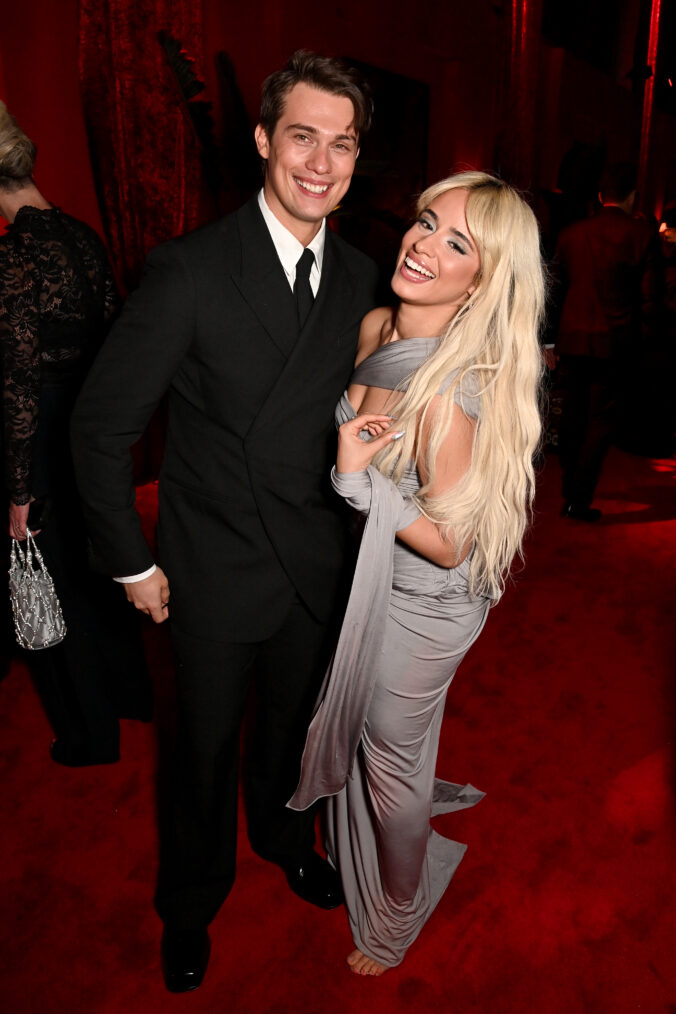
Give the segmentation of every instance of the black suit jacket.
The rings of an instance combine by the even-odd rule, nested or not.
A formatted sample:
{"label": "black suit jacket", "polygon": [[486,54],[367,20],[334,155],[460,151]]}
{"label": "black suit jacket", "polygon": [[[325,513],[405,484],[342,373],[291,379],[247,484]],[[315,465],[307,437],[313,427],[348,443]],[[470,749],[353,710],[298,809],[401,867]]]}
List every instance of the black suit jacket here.
{"label": "black suit jacket", "polygon": [[170,580],[172,621],[193,634],[220,640],[252,640],[267,636],[283,616],[296,593],[320,621],[330,614],[344,561],[344,535],[338,502],[327,481],[335,450],[334,407],[351,373],[361,317],[373,306],[376,275],[374,263],[327,230],[320,287],[310,315],[299,336],[292,293],[255,198],[237,212],[208,227],[158,248],[151,254],[143,282],[130,299],[90,373],[73,417],[73,449],[95,567],[114,576],[140,573],[153,562],[134,505],[129,448],[142,432],[161,396],[169,390],[168,436],[160,480],[159,559]]}
{"label": "black suit jacket", "polygon": [[605,205],[594,217],[573,223],[561,232],[557,245],[555,264],[564,293],[555,351],[562,355],[578,355],[608,358],[615,348],[637,336],[639,324],[649,321],[653,309],[655,282],[655,242],[652,229],[647,222],[635,219],[618,207]]}

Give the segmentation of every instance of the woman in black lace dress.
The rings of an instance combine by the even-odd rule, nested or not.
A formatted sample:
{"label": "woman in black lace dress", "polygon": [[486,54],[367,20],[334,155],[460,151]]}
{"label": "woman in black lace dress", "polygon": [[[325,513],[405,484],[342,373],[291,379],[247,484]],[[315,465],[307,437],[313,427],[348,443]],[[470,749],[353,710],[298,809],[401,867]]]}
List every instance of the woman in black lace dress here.
{"label": "woman in black lace dress", "polygon": [[135,617],[128,614],[119,592],[109,580],[92,574],[87,568],[85,535],[70,458],[68,428],[70,413],[82,382],[119,303],[104,246],[93,229],[48,204],[31,179],[36,149],[0,102],[0,213],[11,225],[0,241],[0,346],[2,350],[5,482],[9,503],[9,534],[24,540],[31,502],[37,501],[39,544],[56,587],[69,631],[63,643],[31,657],[44,704],[58,739],[52,744],[52,759],[71,766],[116,761],[119,756],[119,717],[150,718],[150,688]]}

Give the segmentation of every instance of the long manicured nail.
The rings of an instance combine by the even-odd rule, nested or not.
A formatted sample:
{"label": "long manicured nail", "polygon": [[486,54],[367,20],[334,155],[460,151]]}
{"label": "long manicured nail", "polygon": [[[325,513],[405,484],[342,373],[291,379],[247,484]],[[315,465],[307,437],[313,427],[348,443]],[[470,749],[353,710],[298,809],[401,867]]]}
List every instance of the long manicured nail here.
{"label": "long manicured nail", "polygon": [[392,434],[392,439],[395,440],[399,439],[404,436],[406,431],[402,430]]}

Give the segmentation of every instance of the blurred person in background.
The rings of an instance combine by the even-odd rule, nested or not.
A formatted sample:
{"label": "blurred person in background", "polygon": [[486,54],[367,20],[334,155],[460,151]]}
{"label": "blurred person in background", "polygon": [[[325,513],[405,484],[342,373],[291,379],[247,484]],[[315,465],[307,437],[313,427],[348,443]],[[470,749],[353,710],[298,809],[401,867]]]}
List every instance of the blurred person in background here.
{"label": "blurred person in background", "polygon": [[0,344],[3,365],[4,471],[10,536],[21,541],[30,526],[53,579],[68,631],[61,644],[31,654],[31,662],[43,702],[56,736],[50,750],[53,761],[74,767],[119,760],[119,717],[150,720],[153,700],[138,625],[105,579],[90,573],[87,563],[87,542],[70,456],[69,419],[77,394],[120,303],[103,243],[90,227],[54,207],[39,191],[33,179],[36,147],[0,102],[0,213],[10,225],[0,242]]}
{"label": "blurred person in background", "polygon": [[608,168],[604,174],[599,195],[602,206],[595,216],[572,223],[561,232],[557,243],[554,269],[561,287],[562,306],[554,350],[559,359],[563,399],[560,432],[563,507],[562,516],[588,522],[598,521],[602,512],[592,504],[603,462],[615,435],[619,417],[628,410],[627,399],[632,387],[632,370],[646,330],[653,322],[655,303],[655,234],[648,222],[632,217],[636,193],[636,168],[623,162]]}

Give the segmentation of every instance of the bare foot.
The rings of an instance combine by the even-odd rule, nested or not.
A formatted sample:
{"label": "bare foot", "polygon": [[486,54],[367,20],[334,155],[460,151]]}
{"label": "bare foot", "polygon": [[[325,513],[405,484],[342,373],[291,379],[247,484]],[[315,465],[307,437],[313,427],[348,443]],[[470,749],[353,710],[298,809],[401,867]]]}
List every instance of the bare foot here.
{"label": "bare foot", "polygon": [[363,975],[380,976],[386,971],[388,967],[370,958],[358,949],[356,949],[349,954],[346,960],[352,972],[356,974]]}

